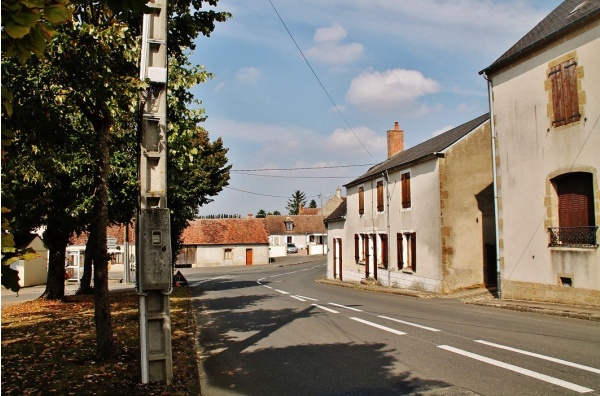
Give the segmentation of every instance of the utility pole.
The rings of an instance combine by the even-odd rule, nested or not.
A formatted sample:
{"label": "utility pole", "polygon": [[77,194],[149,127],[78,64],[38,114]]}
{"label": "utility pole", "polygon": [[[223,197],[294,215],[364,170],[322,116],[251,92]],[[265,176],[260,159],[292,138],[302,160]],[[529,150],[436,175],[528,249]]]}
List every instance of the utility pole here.
{"label": "utility pole", "polygon": [[140,79],[149,81],[149,87],[141,99],[140,105],[142,112],[139,140],[139,200],[136,227],[136,257],[137,261],[136,286],[139,297],[139,318],[142,383],[155,382],[165,382],[168,386],[172,381],[171,323],[169,295],[172,290],[172,281],[170,231],[170,219],[167,201],[167,0],[151,0],[147,5],[151,12],[143,15],[143,23],[140,69]]}

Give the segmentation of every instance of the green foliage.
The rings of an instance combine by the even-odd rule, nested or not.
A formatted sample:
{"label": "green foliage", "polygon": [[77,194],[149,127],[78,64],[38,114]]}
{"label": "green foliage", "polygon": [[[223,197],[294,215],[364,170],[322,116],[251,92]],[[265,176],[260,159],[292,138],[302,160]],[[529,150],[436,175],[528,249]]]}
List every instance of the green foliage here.
{"label": "green foliage", "polygon": [[309,204],[309,208],[317,208],[317,204],[315,200],[313,199],[312,199]]}
{"label": "green foliage", "polygon": [[299,190],[297,190],[292,194],[292,198],[288,200],[287,206],[286,207],[289,211],[290,216],[291,215],[298,215],[299,213],[299,209],[302,204],[303,208],[306,204],[306,197],[304,193]]}
{"label": "green foliage", "polygon": [[265,210],[264,209],[260,209],[257,213],[255,217],[258,218],[266,218],[267,214]]}

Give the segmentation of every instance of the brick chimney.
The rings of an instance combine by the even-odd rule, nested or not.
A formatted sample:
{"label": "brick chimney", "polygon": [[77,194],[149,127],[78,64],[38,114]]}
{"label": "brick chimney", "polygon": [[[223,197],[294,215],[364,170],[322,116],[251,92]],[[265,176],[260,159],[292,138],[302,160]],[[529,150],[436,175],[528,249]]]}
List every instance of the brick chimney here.
{"label": "brick chimney", "polygon": [[248,219],[251,219],[255,216],[251,213],[249,213],[247,216]]}
{"label": "brick chimney", "polygon": [[402,151],[404,147],[404,131],[399,128],[399,124],[396,120],[393,130],[387,130],[387,136],[388,158],[389,158]]}
{"label": "brick chimney", "polygon": [[338,187],[336,190],[336,196],[337,198],[341,198],[341,188]]}

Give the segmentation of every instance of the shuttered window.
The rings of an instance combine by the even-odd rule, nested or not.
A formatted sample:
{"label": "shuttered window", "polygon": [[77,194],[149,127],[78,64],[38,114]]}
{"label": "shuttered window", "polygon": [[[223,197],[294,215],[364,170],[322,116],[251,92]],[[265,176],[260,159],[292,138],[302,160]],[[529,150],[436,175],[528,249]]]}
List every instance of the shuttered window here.
{"label": "shuttered window", "polygon": [[388,240],[387,235],[383,234],[381,236],[380,234],[381,242],[381,261],[384,268],[388,269]]}
{"label": "shuttered window", "polygon": [[403,234],[399,233],[397,235],[397,261],[398,269],[400,270],[404,267],[403,250]]}
{"label": "shuttered window", "polygon": [[402,198],[402,208],[410,208],[411,206],[411,201],[410,178],[410,173],[405,173],[401,175]]}
{"label": "shuttered window", "polygon": [[380,212],[384,211],[384,200],[383,185],[383,181],[378,181],[377,184],[377,211]]}
{"label": "shuttered window", "polygon": [[559,227],[587,227],[594,226],[593,189],[593,183],[592,174],[588,173],[572,173],[556,180],[556,184],[559,204]]}
{"label": "shuttered window", "polygon": [[359,213],[360,215],[364,214],[364,187],[360,187],[358,188],[359,208]]}
{"label": "shuttered window", "polygon": [[579,104],[577,88],[577,76],[576,69],[577,63],[572,59],[555,66],[550,69],[548,76],[551,82],[552,91],[553,125],[557,127],[580,120]]}

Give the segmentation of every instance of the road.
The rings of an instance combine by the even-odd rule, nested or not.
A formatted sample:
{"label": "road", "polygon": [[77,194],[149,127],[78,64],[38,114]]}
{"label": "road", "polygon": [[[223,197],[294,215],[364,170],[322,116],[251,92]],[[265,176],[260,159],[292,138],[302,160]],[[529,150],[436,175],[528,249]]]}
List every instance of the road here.
{"label": "road", "polygon": [[186,276],[191,288],[199,331],[199,342],[202,348],[203,395],[373,395],[406,394],[432,395],[537,395],[600,394],[600,325],[596,322],[526,313],[465,304],[456,300],[437,298],[428,299],[385,294],[315,283],[314,279],[325,277],[325,263],[319,262],[282,267],[276,265],[188,270]]}

